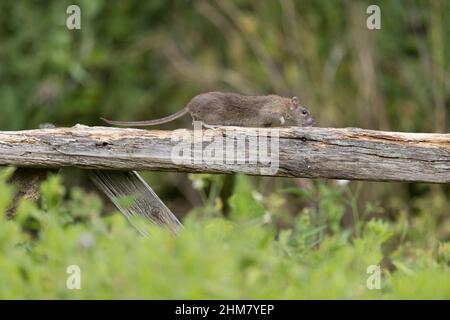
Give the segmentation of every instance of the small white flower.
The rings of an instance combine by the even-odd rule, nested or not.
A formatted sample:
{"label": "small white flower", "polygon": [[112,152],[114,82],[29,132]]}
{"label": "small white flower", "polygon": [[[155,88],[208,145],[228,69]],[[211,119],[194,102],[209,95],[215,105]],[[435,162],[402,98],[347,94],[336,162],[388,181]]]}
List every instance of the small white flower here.
{"label": "small white flower", "polygon": [[193,185],[194,189],[199,190],[203,189],[204,187],[204,181],[201,179],[196,179],[193,181]]}
{"label": "small white flower", "polygon": [[263,217],[263,224],[267,224],[271,222],[272,221],[272,217],[271,219],[272,216],[271,213],[266,211]]}
{"label": "small white flower", "polygon": [[350,182],[350,180],[349,180],[339,179],[341,180],[336,180],[337,185],[342,186],[347,186]]}
{"label": "small white flower", "polygon": [[256,191],[253,191],[252,194],[253,198],[257,201],[259,202],[263,200],[263,198],[262,194]]}
{"label": "small white flower", "polygon": [[81,234],[78,240],[78,241],[80,245],[83,249],[88,249],[94,245],[95,241],[95,240],[92,234],[90,233],[85,233]]}

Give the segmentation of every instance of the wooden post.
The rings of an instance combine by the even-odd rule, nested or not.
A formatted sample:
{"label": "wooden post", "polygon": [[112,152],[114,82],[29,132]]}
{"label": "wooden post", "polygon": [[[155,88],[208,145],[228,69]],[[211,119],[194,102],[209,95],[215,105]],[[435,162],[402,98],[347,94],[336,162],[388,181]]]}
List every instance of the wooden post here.
{"label": "wooden post", "polygon": [[[135,222],[134,218],[139,217],[143,217],[160,226],[167,227],[173,232],[177,233],[182,229],[182,225],[173,213],[165,205],[146,182],[141,178],[137,172],[131,171],[91,170],[90,176],[95,184],[116,206],[143,235],[149,235],[146,231],[141,229]],[[130,206],[125,206],[120,200],[124,197],[132,197],[134,201]]]}

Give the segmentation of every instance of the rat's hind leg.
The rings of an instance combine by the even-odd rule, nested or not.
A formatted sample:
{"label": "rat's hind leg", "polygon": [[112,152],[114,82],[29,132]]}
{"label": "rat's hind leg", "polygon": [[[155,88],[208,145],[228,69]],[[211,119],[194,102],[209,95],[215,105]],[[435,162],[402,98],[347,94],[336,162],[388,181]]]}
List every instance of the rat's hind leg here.
{"label": "rat's hind leg", "polygon": [[193,119],[192,124],[192,125],[195,129],[196,127],[199,128],[196,125],[200,124],[200,128],[203,128],[215,130],[219,127],[221,126],[217,125],[209,125],[205,123],[202,121]]}

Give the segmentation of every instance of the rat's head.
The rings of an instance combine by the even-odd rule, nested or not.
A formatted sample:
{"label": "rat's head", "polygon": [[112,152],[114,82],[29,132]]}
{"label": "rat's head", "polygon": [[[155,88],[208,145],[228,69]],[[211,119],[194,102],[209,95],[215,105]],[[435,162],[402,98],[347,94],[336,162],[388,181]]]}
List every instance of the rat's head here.
{"label": "rat's head", "polygon": [[314,126],[315,122],[314,118],[311,116],[310,112],[307,107],[299,105],[297,97],[296,98],[295,96],[290,99],[289,104],[289,108],[288,108],[291,118],[295,124],[296,126],[305,127]]}

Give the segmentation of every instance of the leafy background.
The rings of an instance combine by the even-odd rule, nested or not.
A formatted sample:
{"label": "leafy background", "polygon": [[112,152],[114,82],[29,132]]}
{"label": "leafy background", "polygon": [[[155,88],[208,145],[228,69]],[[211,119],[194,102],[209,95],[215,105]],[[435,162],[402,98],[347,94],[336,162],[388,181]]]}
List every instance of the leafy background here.
{"label": "leafy background", "polygon": [[[449,1],[265,1],[247,0],[225,1],[120,1],[85,0],[76,2],[81,8],[82,30],[70,31],[65,27],[68,1],[20,1],[0,3],[0,123],[2,131],[35,128],[44,122],[66,127],[77,124],[100,125],[99,116],[121,119],[150,119],[176,112],[198,93],[214,90],[233,91],[245,94],[265,94],[296,95],[311,109],[320,127],[351,127],[412,132],[448,132],[450,125],[450,52],[448,37],[450,26],[446,14],[450,8]],[[36,203],[22,201],[14,218],[0,222],[0,298],[450,298],[450,194],[448,185],[380,183],[163,173],[142,173],[158,194],[183,221],[186,230],[176,238],[162,230],[151,228],[152,239],[142,238],[108,202],[99,196],[78,170],[65,170],[43,184],[41,198]],[[83,277],[81,290],[66,290],[66,267],[71,264],[80,265]],[[365,27],[368,4],[379,4],[382,14],[382,30],[371,31]],[[368,290],[366,267],[379,263],[383,269],[382,290]],[[15,188],[4,182],[11,171],[5,170],[0,188],[0,209],[4,212],[12,200]],[[166,129],[191,126],[187,117],[160,127]]]}

